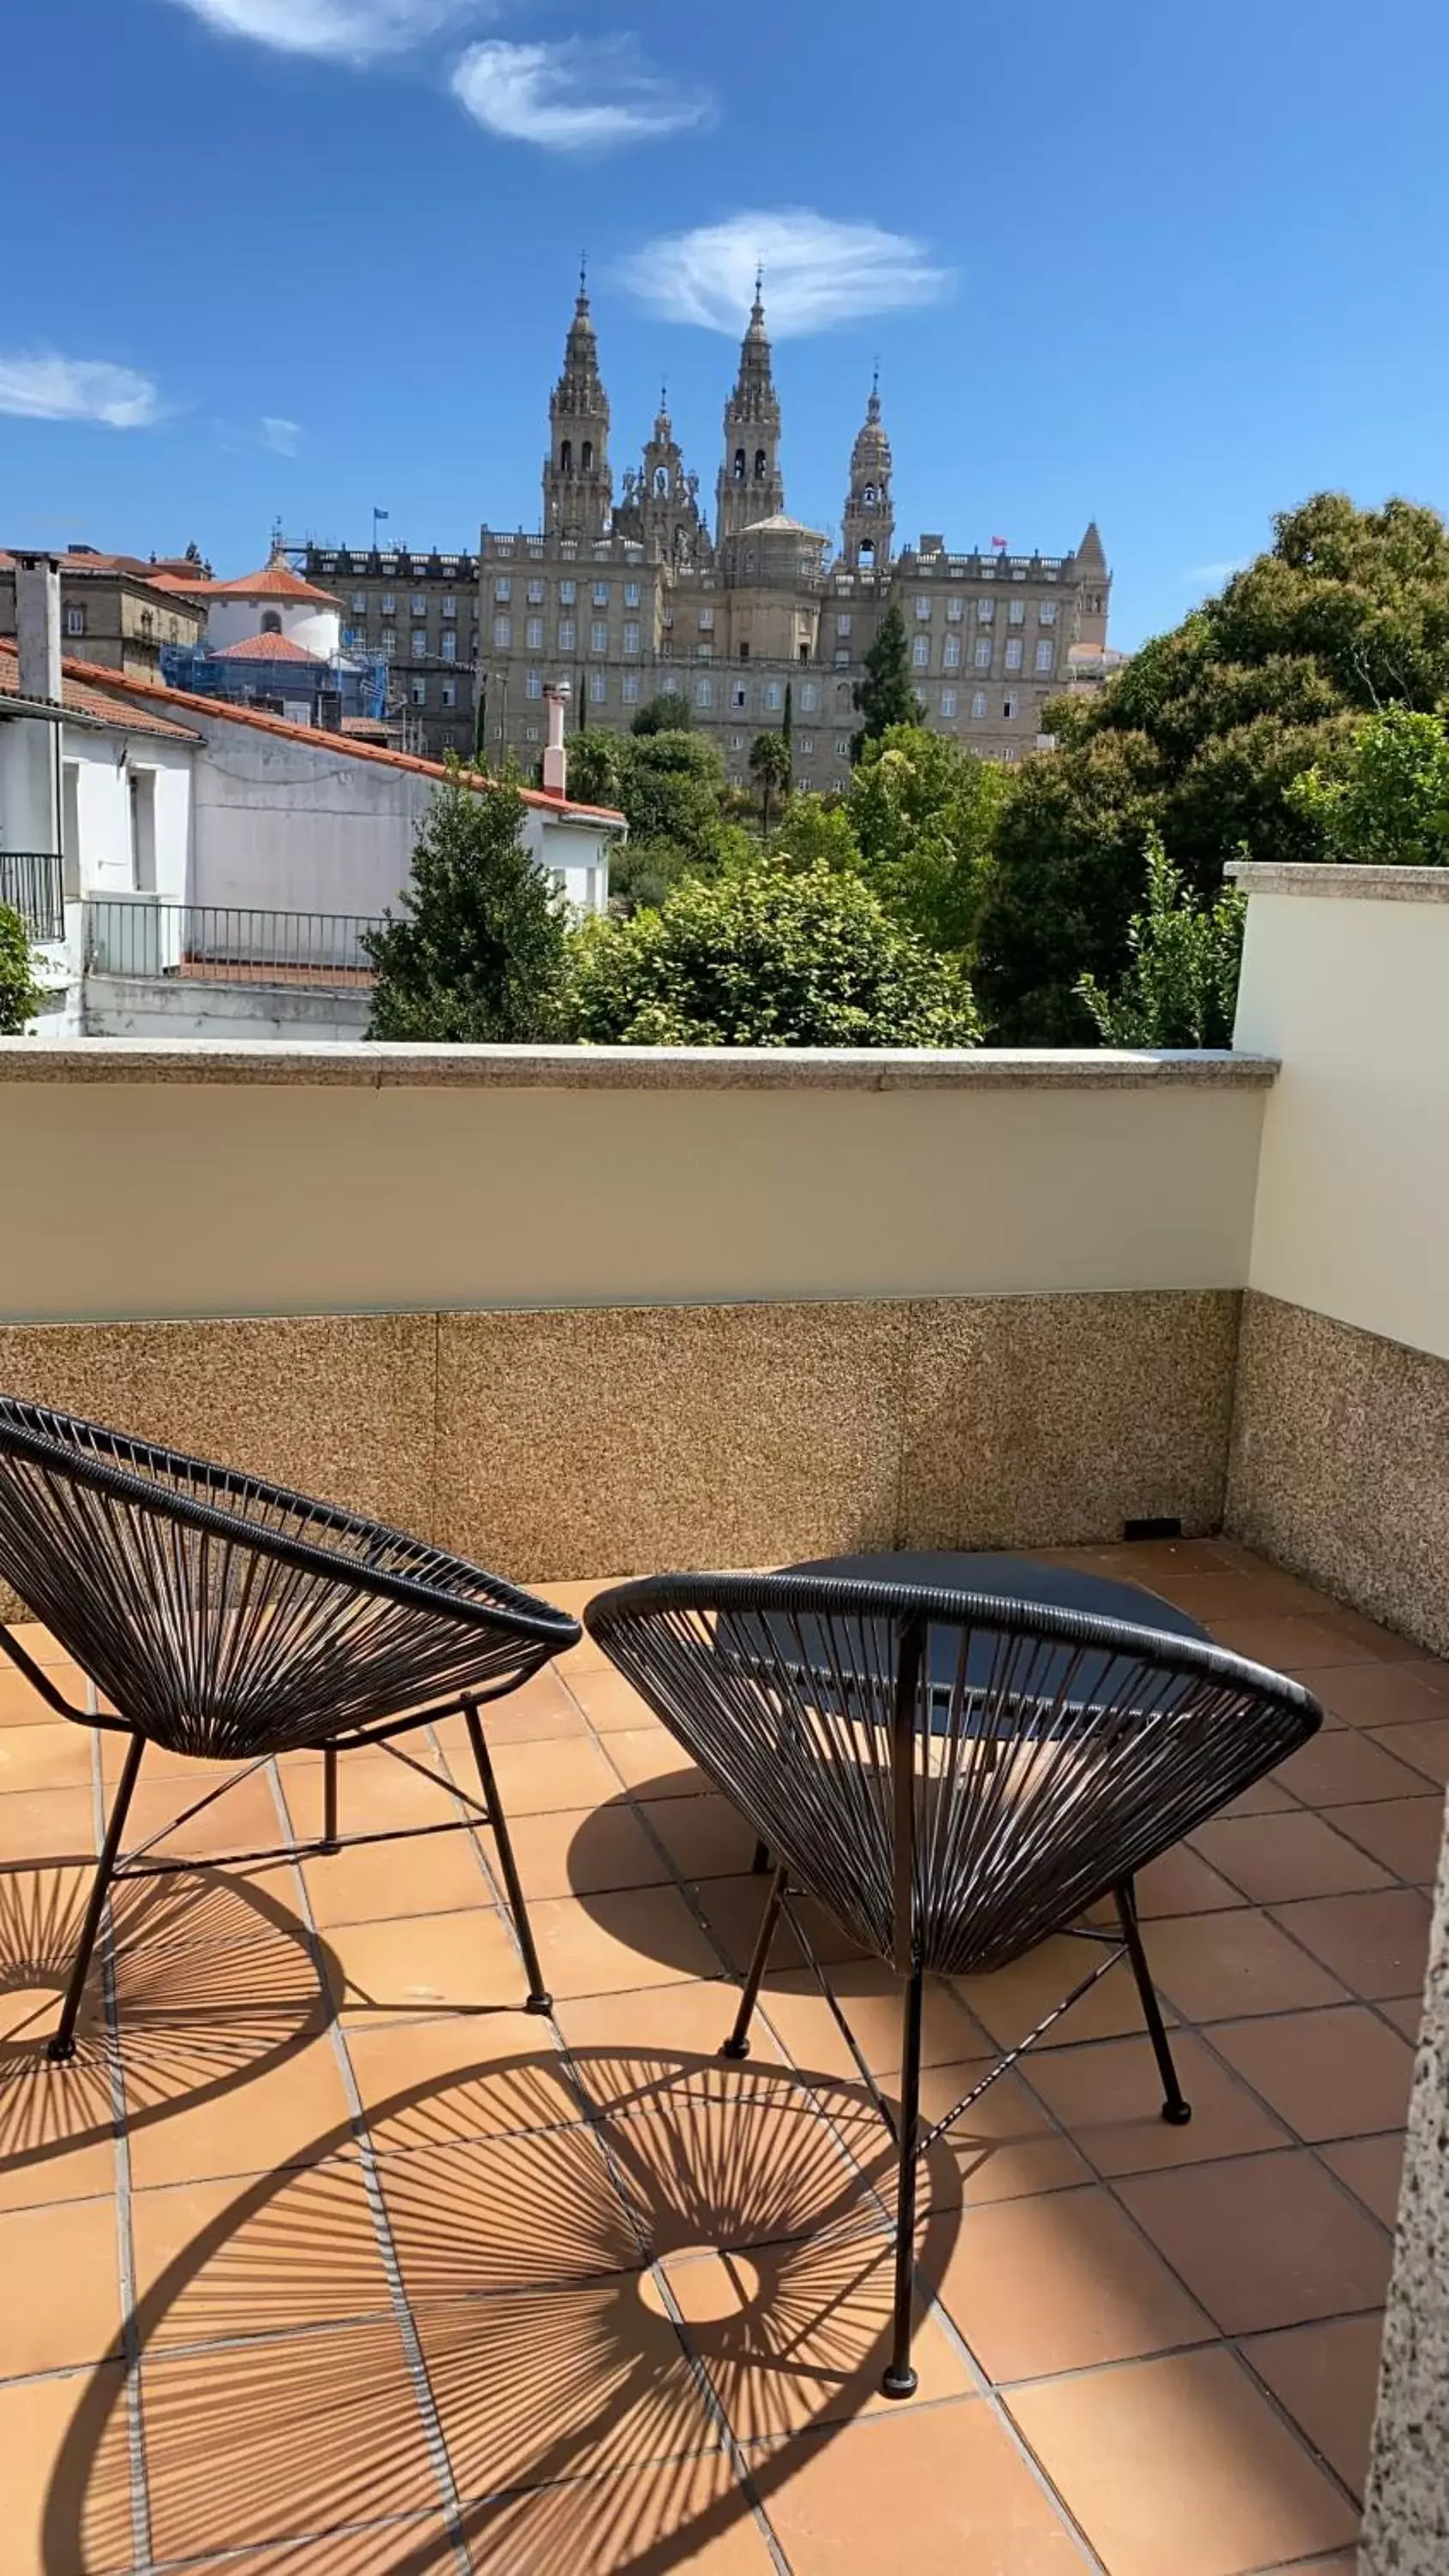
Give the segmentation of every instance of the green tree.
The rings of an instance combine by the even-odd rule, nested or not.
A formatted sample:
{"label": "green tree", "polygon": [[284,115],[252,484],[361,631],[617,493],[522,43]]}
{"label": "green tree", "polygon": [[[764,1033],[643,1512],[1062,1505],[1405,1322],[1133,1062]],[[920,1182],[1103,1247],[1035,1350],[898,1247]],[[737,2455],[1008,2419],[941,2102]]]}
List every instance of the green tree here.
{"label": "green tree", "polygon": [[1106,993],[1089,973],[1079,980],[1078,990],[1104,1044],[1129,1048],[1195,1048],[1231,1046],[1247,903],[1237,887],[1229,885],[1211,905],[1195,901],[1167,856],[1159,834],[1151,828],[1146,841],[1147,907],[1130,918],[1128,929],[1129,968],[1112,993]]}
{"label": "green tree", "polygon": [[821,863],[835,872],[861,873],[863,865],[847,799],[798,791],[789,796],[770,843],[771,853],[793,872]]}
{"label": "green tree", "polygon": [[776,858],[757,856],[752,867],[730,869],[714,879],[686,876],[657,911],[642,911],[631,920],[593,920],[576,934],[573,1009],[576,1034],[593,1043],[859,1047],[972,1045],[979,1035],[970,990],[960,972],[892,921],[861,880],[817,864],[794,875]]}
{"label": "green tree", "polygon": [[880,737],[892,726],[919,724],[922,710],[910,681],[906,629],[898,607],[889,607],[874,640],[864,658],[864,679],[854,688],[854,706],[863,723],[852,739],[851,760],[858,762],[867,741]]}
{"label": "green tree", "polygon": [[722,756],[713,741],[701,734],[678,730],[664,730],[621,746],[620,800],[631,834],[658,844],[673,844],[686,866],[708,868],[719,863],[725,829],[721,809],[725,781]]}
{"label": "green tree", "polygon": [[1360,720],[1328,761],[1314,766],[1291,782],[1289,804],[1318,825],[1328,859],[1365,864],[1436,866],[1449,865],[1449,740],[1441,716],[1395,707]]}
{"label": "green tree", "polygon": [[756,736],[748,756],[748,766],[760,792],[762,835],[769,836],[771,797],[778,791],[782,796],[788,788],[791,771],[790,745],[783,731],[766,731]]}
{"label": "green tree", "polygon": [[30,942],[20,915],[12,909],[0,904],[0,1035],[19,1035],[40,1007],[41,995],[32,975]]}
{"label": "green tree", "polygon": [[1092,699],[1056,701],[1043,718],[1059,747],[1022,763],[1017,788],[1001,818],[975,976],[992,1033],[1005,1043],[1065,1043],[1092,1033],[1077,987],[1084,971],[1109,986],[1127,964],[1127,930],[1138,901],[1144,830],[1155,825],[1192,893],[1211,902],[1242,843],[1256,860],[1293,861],[1325,856],[1324,814],[1294,793],[1294,782],[1317,765],[1327,776],[1356,720],[1392,702],[1426,713],[1449,701],[1449,535],[1437,513],[1394,499],[1377,511],[1360,511],[1343,495],[1323,494],[1276,520],[1273,545],[1170,633],[1154,640]]}
{"label": "green tree", "polygon": [[517,790],[504,785],[479,788],[456,770],[434,796],[413,850],[410,887],[400,898],[401,912],[363,940],[377,971],[369,1027],[370,1038],[458,1043],[523,1043],[544,1040],[559,1031],[567,963],[567,922],[552,882],[531,858],[523,839],[525,808]]}
{"label": "green tree", "polygon": [[682,732],[692,729],[692,711],[686,697],[679,690],[667,690],[658,694],[639,708],[633,719],[631,729],[634,736],[642,738],[665,732]]}
{"label": "green tree", "polygon": [[568,782],[570,795],[582,803],[617,808],[622,807],[624,771],[631,745],[607,729],[596,729],[574,736],[568,755]]}
{"label": "green tree", "polygon": [[868,880],[888,908],[935,948],[970,960],[989,875],[994,834],[1010,789],[1010,774],[1002,765],[986,761],[948,739],[914,724],[893,727],[863,747],[849,795],[850,822]]}

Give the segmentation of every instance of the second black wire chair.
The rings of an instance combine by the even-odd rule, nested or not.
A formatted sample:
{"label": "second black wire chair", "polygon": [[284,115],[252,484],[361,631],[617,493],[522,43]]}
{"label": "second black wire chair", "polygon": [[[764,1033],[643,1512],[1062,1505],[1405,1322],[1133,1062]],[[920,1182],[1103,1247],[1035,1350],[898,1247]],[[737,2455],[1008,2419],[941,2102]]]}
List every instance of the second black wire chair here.
{"label": "second black wire chair", "polygon": [[0,1397],[0,1574],[93,1682],[110,1711],[76,1709],[0,1621],[0,1646],[58,1715],[129,1739],[58,2028],[48,2047],[52,2059],[70,2058],[83,1991],[111,1881],[188,1865],[144,1858],[153,1845],[237,1783],[235,1772],[122,1860],[121,1837],[147,1746],[252,1770],[279,1754],[311,1749],[322,1754],[323,1832],[315,1843],[231,1856],[247,1861],[340,1849],[337,1756],[461,1713],[480,1780],[481,1803],[431,1772],[468,1812],[441,1823],[345,1838],[372,1842],[490,1825],[528,1980],[527,2009],[549,2007],[480,1710],[518,1686],[582,1635],[574,1619],[468,1563],[390,1528],[224,1468],[19,1399]]}
{"label": "second black wire chair", "polygon": [[[1189,2119],[1138,1927],[1133,1875],[1298,1748],[1322,1723],[1319,1705],[1299,1685],[1206,1644],[1050,1606],[895,1583],[782,1574],[771,1576],[669,1575],[624,1585],[594,1598],[584,1613],[589,1632],[742,1815],[778,1864],[726,2056],[743,2057],[778,1918],[786,1914],[898,2150],[893,2345],[881,2386],[891,2397],[909,2397],[917,2169],[933,2143],[1119,1959],[1131,1964],[1163,2087],[1163,2118]],[[919,2101],[924,1975],[969,1976],[1001,1967],[1061,1930],[1103,1945],[1092,1971],[938,2121],[922,2124]],[[864,1950],[892,1965],[904,1982],[899,2113],[882,2096],[808,1941],[791,1892],[817,1897]],[[1081,1920],[1103,1898],[1114,1904],[1115,1932]]]}

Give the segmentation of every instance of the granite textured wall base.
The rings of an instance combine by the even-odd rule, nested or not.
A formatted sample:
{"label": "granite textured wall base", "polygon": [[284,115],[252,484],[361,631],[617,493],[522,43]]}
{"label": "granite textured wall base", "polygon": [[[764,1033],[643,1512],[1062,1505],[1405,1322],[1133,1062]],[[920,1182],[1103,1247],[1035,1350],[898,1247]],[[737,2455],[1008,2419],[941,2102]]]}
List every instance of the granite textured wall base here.
{"label": "granite textured wall base", "polygon": [[686,1564],[754,1565],[831,1551],[935,1544],[1026,1546],[1117,1538],[1127,1519],[1170,1515],[1192,1534],[1221,1522],[1239,1299],[1234,1292],[1128,1292],[1020,1297],[499,1310],[417,1315],[0,1328],[0,1385],[378,1515],[525,1580],[544,1582]]}
{"label": "granite textured wall base", "polygon": [[1244,1300],[1226,1513],[1227,1526],[1237,1538],[1440,1655],[1449,1651],[1449,1362],[1251,1290]]}
{"label": "granite textured wall base", "polygon": [[1447,1838],[1440,1861],[1421,2034],[1410,2111],[1359,2567],[1361,2576],[1442,2576],[1449,2565],[1449,1845]]}

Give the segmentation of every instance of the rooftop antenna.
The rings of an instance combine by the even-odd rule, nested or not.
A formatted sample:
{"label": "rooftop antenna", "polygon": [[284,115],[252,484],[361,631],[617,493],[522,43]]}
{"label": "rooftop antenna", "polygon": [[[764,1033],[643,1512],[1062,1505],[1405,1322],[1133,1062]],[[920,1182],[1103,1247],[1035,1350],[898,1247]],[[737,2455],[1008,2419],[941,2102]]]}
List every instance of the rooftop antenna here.
{"label": "rooftop antenna", "polygon": [[587,249],[582,249],[580,255],[579,282],[579,293],[581,300],[587,297]]}

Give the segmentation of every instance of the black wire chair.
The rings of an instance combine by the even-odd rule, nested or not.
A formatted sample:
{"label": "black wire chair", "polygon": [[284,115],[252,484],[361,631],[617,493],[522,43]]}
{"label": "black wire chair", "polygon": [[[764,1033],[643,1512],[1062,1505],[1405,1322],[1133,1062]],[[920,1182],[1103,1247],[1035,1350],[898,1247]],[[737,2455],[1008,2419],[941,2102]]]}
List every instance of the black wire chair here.
{"label": "black wire chair", "polygon": [[[1180,2125],[1192,2116],[1180,2088],[1138,1925],[1133,1875],[1306,1741],[1322,1723],[1319,1705],[1299,1685],[1206,1644],[1046,1605],[889,1582],[781,1576],[670,1575],[623,1585],[593,1599],[583,1614],[590,1633],[752,1827],[777,1865],[726,2056],[743,2059],[776,1925],[784,1912],[898,2150],[893,2349],[881,2386],[893,2398],[914,2393],[910,2346],[917,2169],[933,2144],[1121,1958],[1132,1967],[1163,2088],[1163,2119]],[[938,2121],[921,2124],[919,2090],[924,1974],[975,1975],[1007,1965],[1052,1932],[1070,1932],[1104,1950],[1086,1977]],[[821,1900],[862,1947],[904,1978],[900,2115],[880,2093],[790,1899],[793,1890]],[[1117,1928],[1102,1930],[1081,1920],[1102,1899],[1113,1901]]]}
{"label": "black wire chair", "polygon": [[[450,1792],[468,1812],[442,1823],[344,1838],[367,1843],[491,1825],[529,1985],[528,2010],[550,2010],[479,1709],[510,1692],[582,1635],[574,1619],[468,1563],[389,1528],[232,1471],[15,1398],[0,1397],[0,1574],[75,1660],[115,1713],[74,1707],[0,1621],[0,1647],[60,1716],[130,1738],[59,2024],[47,2051],[56,2062],[72,2058],[83,1990],[111,1881],[188,1867],[182,1860],[145,1861],[153,1846],[275,1755],[314,1748],[323,1754],[323,1831],[318,1841],[229,1856],[235,1863],[338,1850],[338,1754],[379,1744]],[[121,1837],[147,1745],[210,1761],[245,1765],[122,1859]],[[461,1713],[479,1776],[481,1803],[391,1745],[393,1737]]]}

